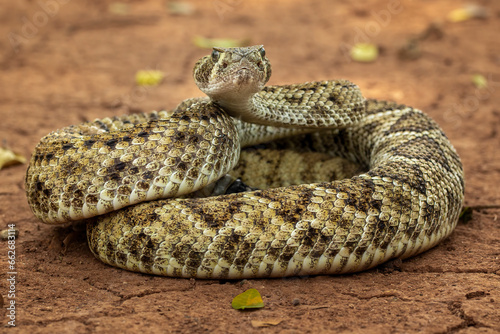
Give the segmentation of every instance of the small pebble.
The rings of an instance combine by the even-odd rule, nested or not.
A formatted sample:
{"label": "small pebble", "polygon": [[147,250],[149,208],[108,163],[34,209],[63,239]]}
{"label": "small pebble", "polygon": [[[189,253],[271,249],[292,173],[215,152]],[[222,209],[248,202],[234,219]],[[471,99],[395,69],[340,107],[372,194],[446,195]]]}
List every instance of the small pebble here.
{"label": "small pebble", "polygon": [[296,298],[292,300],[292,302],[293,306],[297,306],[301,304],[299,303],[301,303],[299,298]]}

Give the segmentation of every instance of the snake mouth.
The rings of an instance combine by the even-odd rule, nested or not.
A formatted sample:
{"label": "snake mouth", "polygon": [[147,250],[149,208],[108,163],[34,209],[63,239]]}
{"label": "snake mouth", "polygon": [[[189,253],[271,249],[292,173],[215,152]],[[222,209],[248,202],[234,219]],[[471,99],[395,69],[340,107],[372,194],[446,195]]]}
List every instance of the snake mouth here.
{"label": "snake mouth", "polygon": [[262,74],[258,67],[244,59],[238,65],[232,72],[232,73],[228,76],[232,78],[232,83],[239,89],[251,89],[249,90],[257,89],[261,89],[264,83]]}
{"label": "snake mouth", "polygon": [[238,86],[250,84],[255,82],[259,79],[255,78],[255,73],[248,68],[239,68],[235,73],[233,77],[233,84],[237,85]]}

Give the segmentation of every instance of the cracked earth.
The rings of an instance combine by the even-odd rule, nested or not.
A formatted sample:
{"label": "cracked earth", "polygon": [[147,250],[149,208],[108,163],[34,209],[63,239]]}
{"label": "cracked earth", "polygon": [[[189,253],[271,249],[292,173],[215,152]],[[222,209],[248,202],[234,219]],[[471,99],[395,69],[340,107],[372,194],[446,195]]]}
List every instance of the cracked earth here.
{"label": "cracked earth", "polygon": [[[117,332],[178,333],[272,332],[289,333],[495,333],[500,331],[500,210],[486,207],[500,205],[500,157],[498,152],[500,121],[500,46],[498,42],[500,4],[492,0],[476,1],[489,11],[489,17],[457,23],[445,22],[446,14],[461,4],[451,0],[421,1],[374,0],[361,2],[333,1],[240,1],[236,0],[190,1],[195,11],[187,15],[172,15],[162,1],[121,2],[44,0],[37,2],[23,0],[2,4],[0,34],[0,143],[28,157],[41,136],[60,127],[95,118],[172,107],[187,97],[201,96],[190,75],[195,60],[209,52],[193,45],[194,36],[248,39],[251,44],[264,44],[273,66],[271,85],[345,77],[359,85],[366,97],[393,100],[423,109],[441,125],[462,158],[466,174],[466,205],[476,207],[471,220],[459,223],[454,233],[437,247],[416,257],[353,275],[234,281],[206,281],[156,277],[119,270],[99,262],[90,254],[82,228],[45,226],[32,215],[25,199],[23,180],[26,164],[0,170],[0,228],[6,230],[11,223],[20,231],[16,241],[15,298],[9,298],[7,241],[0,241],[0,294],[3,300],[1,333],[113,333]],[[369,41],[380,46],[380,57],[373,63],[352,63],[344,50],[358,41]],[[262,309],[245,313],[231,309],[231,298],[249,288],[258,289],[266,306]],[[134,74],[141,69],[159,69],[167,74],[161,86],[142,89],[134,85]],[[400,59],[400,47],[430,27],[437,27],[419,45],[418,59]],[[475,73],[486,77],[487,88],[477,89],[470,80]],[[15,328],[9,328],[9,304],[15,300]],[[272,320],[275,325],[259,328],[255,320]]]}

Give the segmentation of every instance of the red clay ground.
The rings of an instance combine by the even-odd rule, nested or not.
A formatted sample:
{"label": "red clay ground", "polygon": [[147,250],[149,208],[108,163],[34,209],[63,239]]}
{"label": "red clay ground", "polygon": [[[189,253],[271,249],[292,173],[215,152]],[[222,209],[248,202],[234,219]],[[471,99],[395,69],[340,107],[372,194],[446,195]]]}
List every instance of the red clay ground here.
{"label": "red clay ground", "polygon": [[[175,106],[179,101],[192,96],[201,96],[191,77],[191,69],[196,59],[209,52],[193,45],[194,36],[249,39],[251,44],[264,44],[274,66],[271,84],[345,78],[357,83],[368,97],[394,100],[423,109],[439,122],[462,157],[466,174],[466,205],[500,205],[500,165],[499,161],[500,97],[500,2],[492,0],[478,1],[490,11],[487,19],[453,23],[445,22],[446,14],[461,4],[453,0],[425,1],[374,0],[352,3],[345,1],[252,1],[234,0],[190,1],[196,11],[189,15],[171,15],[162,1],[129,2],[128,14],[116,14],[108,8],[112,1],[92,1],[42,0],[38,1],[10,1],[2,4],[0,35],[1,86],[0,91],[0,141],[28,157],[41,136],[55,129],[94,118]],[[32,215],[26,201],[23,182],[26,164],[0,170],[0,228],[15,224],[20,233],[16,241],[15,298],[9,298],[7,241],[0,242],[0,290],[4,303],[2,323],[8,325],[8,304],[15,300],[15,328],[3,329],[12,333],[169,332],[245,332],[316,333],[320,332],[397,333],[491,333],[500,331],[500,232],[497,209],[477,210],[469,222],[460,224],[450,238],[431,251],[403,262],[399,270],[376,269],[354,275],[224,282],[163,278],[128,272],[104,265],[94,258],[87,247],[84,233],[42,224]],[[357,41],[369,41],[381,46],[381,55],[376,62],[367,64],[351,62],[344,51]],[[229,304],[234,296],[250,287],[258,289],[263,296],[266,308],[251,312],[234,311]],[[439,30],[420,43],[421,57],[414,60],[399,59],[398,48],[436,22],[441,23]],[[167,73],[164,82],[156,88],[136,88],[133,75],[140,69],[158,69]],[[479,90],[470,82],[473,74],[483,74],[489,86]],[[253,327],[252,320],[280,319],[279,325],[264,328]]]}

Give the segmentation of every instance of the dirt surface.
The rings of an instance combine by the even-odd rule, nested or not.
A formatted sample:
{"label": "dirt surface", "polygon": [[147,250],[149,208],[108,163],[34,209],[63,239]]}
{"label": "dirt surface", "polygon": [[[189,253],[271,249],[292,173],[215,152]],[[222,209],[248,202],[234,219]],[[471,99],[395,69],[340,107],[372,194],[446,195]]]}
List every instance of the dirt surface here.
{"label": "dirt surface", "polygon": [[[43,0],[39,1],[10,1],[2,4],[0,34],[0,142],[28,157],[41,137],[57,128],[95,118],[172,107],[187,97],[201,96],[190,75],[195,60],[209,52],[193,45],[194,36],[248,39],[251,44],[264,44],[273,66],[271,85],[345,77],[358,84],[367,97],[394,100],[423,109],[440,124],[462,157],[466,174],[466,206],[500,205],[499,131],[500,127],[500,3],[494,0],[477,2],[487,8],[490,17],[457,23],[446,22],[446,14],[461,5],[455,1],[307,1],[251,1],[236,0],[190,1],[195,11],[188,15],[173,15],[162,1],[124,2]],[[15,245],[15,269],[9,269],[6,240],[0,243],[0,291],[4,304],[1,320],[8,327],[12,311],[5,308],[15,301],[15,328],[0,329],[10,333],[171,332],[259,332],[301,333],[336,332],[381,333],[491,333],[500,331],[500,232],[497,209],[477,209],[468,223],[460,223],[451,237],[432,250],[392,267],[388,266],[353,275],[254,280],[230,282],[163,278],[129,272],[101,264],[88,250],[84,232],[41,224],[32,214],[26,202],[23,182],[26,164],[0,170],[0,228],[7,229],[10,223],[20,230]],[[262,293],[266,308],[251,312],[234,311],[229,304],[234,296],[252,286]],[[356,42],[371,42],[380,46],[380,57],[373,63],[351,62],[347,50]],[[153,88],[138,88],[134,83],[135,72],[144,69],[159,69],[167,74],[162,84]],[[435,23],[439,26],[419,43],[420,57],[412,60],[400,59],[399,48]],[[488,88],[477,89],[470,79],[475,73],[485,76]],[[277,325],[259,328],[255,320],[277,320]]]}

